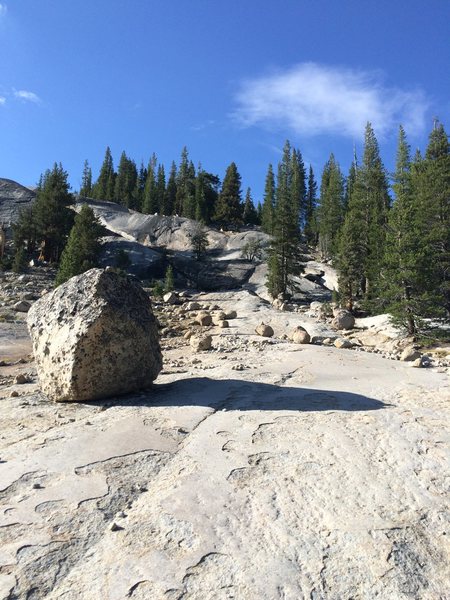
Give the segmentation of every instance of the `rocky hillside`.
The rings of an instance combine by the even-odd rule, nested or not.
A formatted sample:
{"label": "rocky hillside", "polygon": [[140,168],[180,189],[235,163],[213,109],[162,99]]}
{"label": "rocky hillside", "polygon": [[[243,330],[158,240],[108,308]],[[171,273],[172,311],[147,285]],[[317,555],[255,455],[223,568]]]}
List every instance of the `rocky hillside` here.
{"label": "rocky hillside", "polygon": [[4,224],[9,229],[11,224],[15,222],[17,219],[19,212],[22,208],[30,206],[33,202],[36,196],[35,192],[11,180],[3,178],[0,178],[0,224]]}

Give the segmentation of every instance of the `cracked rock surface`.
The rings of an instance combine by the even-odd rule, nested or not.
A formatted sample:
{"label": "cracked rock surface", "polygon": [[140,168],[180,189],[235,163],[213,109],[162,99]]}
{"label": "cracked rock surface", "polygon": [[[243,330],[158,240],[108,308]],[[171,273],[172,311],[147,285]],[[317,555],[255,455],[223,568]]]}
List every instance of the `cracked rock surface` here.
{"label": "cracked rock surface", "polygon": [[[279,313],[244,294],[216,294],[202,301],[219,304],[224,313],[235,308],[237,316],[226,330],[211,327],[212,350],[191,355],[188,341],[181,336],[162,340],[165,368],[150,391],[88,403],[55,405],[38,392],[36,383],[24,383],[18,397],[11,397],[9,379],[0,389],[2,424],[0,435],[0,599],[222,600],[340,600],[345,599],[428,600],[445,599],[450,588],[449,467],[449,375],[421,369],[376,355],[316,345],[299,345],[281,339],[280,331],[289,331],[304,321],[304,317]],[[262,321],[270,323],[276,335],[266,340],[254,334],[254,327]],[[19,367],[32,372],[32,363]]]}

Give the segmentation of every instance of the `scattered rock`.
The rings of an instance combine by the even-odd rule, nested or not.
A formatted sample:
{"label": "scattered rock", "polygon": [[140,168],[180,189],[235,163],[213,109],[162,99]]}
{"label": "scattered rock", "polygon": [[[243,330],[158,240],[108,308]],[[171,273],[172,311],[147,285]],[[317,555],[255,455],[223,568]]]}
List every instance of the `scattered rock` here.
{"label": "scattered rock", "polygon": [[163,301],[167,304],[177,304],[179,300],[178,297],[178,295],[174,292],[173,291],[166,293],[163,297]]}
{"label": "scattered rock", "polygon": [[13,305],[13,309],[17,312],[22,312],[27,313],[31,307],[31,303],[26,300],[22,300],[17,302]]}
{"label": "scattered rock", "polygon": [[222,320],[221,322],[220,320],[218,324],[219,328],[229,328],[229,322],[226,320]]}
{"label": "scattered rock", "polygon": [[194,311],[199,310],[201,309],[201,305],[197,302],[192,301],[192,302],[187,303],[186,308],[189,311]]}
{"label": "scattered rock", "polygon": [[231,310],[225,314],[225,319],[228,320],[236,319],[237,318],[237,314],[236,310]]}
{"label": "scattered rock", "polygon": [[341,309],[336,309],[338,310],[333,311],[334,315],[334,318],[332,322],[332,326],[336,329],[341,330],[349,330],[354,328],[355,323],[355,319],[353,315],[349,311]]}
{"label": "scattered rock", "polygon": [[114,532],[119,531],[124,529],[123,527],[119,525],[115,522],[112,522],[109,527],[110,531]]}
{"label": "scattered rock", "polygon": [[402,352],[400,356],[400,361],[414,361],[420,358],[421,356],[420,352],[416,350],[413,346],[407,346]]}
{"label": "scattered rock", "polygon": [[272,337],[274,334],[273,328],[269,325],[266,324],[262,322],[256,327],[255,332],[259,335],[263,337]]}
{"label": "scattered rock", "polygon": [[192,336],[190,340],[190,345],[193,351],[197,352],[210,350],[212,346],[212,335],[206,335],[204,336]]}
{"label": "scattered rock", "polygon": [[217,325],[219,325],[220,322],[226,320],[226,316],[225,312],[221,311],[220,311],[214,315],[213,316],[213,323]]}
{"label": "scattered rock", "polygon": [[290,337],[291,337],[292,342],[300,344],[309,344],[311,340],[310,336],[306,330],[302,327],[298,325],[293,331]]}
{"label": "scattered rock", "polygon": [[30,377],[25,374],[21,373],[17,375],[16,376],[14,380],[14,384],[20,384],[18,385],[29,383],[30,381]]}
{"label": "scattered rock", "polygon": [[130,392],[149,387],[163,367],[156,321],[147,295],[136,281],[111,271],[92,269],[81,275],[74,277],[35,303],[27,316],[28,326],[31,334],[41,388],[48,397],[56,401],[75,401],[92,400]]}
{"label": "scattered rock", "polygon": [[201,326],[208,326],[212,325],[212,318],[210,314],[208,312],[204,311],[200,311],[195,318],[194,321]]}
{"label": "scattered rock", "polygon": [[334,346],[337,348],[344,349],[348,349],[352,347],[353,345],[351,341],[344,338],[338,338],[334,340]]}
{"label": "scattered rock", "polygon": [[13,390],[10,394],[10,397],[17,397],[19,396],[19,392],[17,390]]}
{"label": "scattered rock", "polygon": [[418,357],[420,358],[417,358],[411,362],[411,367],[417,368],[421,368],[425,366],[425,364],[424,360],[422,356]]}

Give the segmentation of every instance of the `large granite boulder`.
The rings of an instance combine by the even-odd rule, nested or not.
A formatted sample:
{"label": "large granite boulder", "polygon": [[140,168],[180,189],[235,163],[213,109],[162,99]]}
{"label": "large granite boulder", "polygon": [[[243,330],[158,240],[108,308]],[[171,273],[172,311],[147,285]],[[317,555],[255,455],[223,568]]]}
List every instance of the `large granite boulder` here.
{"label": "large granite boulder", "polygon": [[84,274],[74,277],[36,302],[29,311],[27,321],[33,343],[33,348],[42,391],[51,399],[58,401],[80,401],[93,400],[126,393],[149,387],[162,369],[162,360],[157,325],[148,296],[135,280],[107,270],[91,269]]}

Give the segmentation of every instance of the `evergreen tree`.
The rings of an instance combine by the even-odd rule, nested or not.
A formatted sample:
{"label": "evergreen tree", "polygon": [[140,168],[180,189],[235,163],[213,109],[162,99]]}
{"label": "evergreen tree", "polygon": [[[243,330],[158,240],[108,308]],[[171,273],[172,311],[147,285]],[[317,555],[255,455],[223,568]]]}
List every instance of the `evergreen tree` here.
{"label": "evergreen tree", "polygon": [[73,212],[67,207],[74,202],[72,196],[69,192],[68,175],[61,164],[55,164],[53,169],[46,172],[42,178],[37,194],[33,210],[33,220],[35,224],[37,239],[41,246],[41,258],[46,261],[57,262],[66,242],[67,236],[73,223]]}
{"label": "evergreen tree", "polygon": [[372,303],[376,298],[383,257],[387,217],[390,203],[386,173],[380,157],[378,144],[372,127],[369,122],[366,127],[364,151],[362,163],[355,181],[355,194],[360,196],[366,207],[367,239],[367,251],[365,259],[364,292],[366,303]]}
{"label": "evergreen tree", "polygon": [[137,178],[135,188],[133,194],[134,198],[133,203],[133,208],[138,211],[142,212],[142,208],[143,204],[144,196],[145,185],[148,173],[142,161]]}
{"label": "evergreen tree", "polygon": [[256,225],[258,221],[258,218],[256,210],[251,197],[251,189],[247,188],[244,204],[243,215],[243,220],[244,224]]}
{"label": "evergreen tree", "polygon": [[163,165],[159,165],[157,170],[156,185],[155,194],[156,192],[156,200],[158,207],[158,212],[162,212],[164,206],[166,185],[165,176],[165,170]]}
{"label": "evergreen tree", "polygon": [[195,168],[193,164],[189,159],[188,155],[188,151],[186,147],[184,147],[181,154],[181,160],[177,175],[176,207],[175,209],[177,214],[191,218],[195,218]]}
{"label": "evergreen tree", "polygon": [[199,167],[195,185],[195,220],[205,223],[207,220],[207,209],[206,205],[205,184],[205,180],[204,173],[200,165]]}
{"label": "evergreen tree", "polygon": [[174,214],[176,205],[177,193],[177,171],[176,167],[175,162],[172,162],[164,198],[164,203],[162,211],[163,214],[169,216]]}
{"label": "evergreen tree", "polygon": [[171,265],[169,265],[166,270],[165,277],[164,291],[167,293],[168,292],[172,291],[174,288],[174,276],[173,269]]}
{"label": "evergreen tree", "polygon": [[30,255],[36,250],[38,234],[37,230],[36,221],[34,215],[33,206],[20,209],[16,223],[13,224],[13,237],[15,252],[17,252],[24,247],[26,254]]}
{"label": "evergreen tree", "polygon": [[154,214],[159,212],[158,197],[155,172],[157,161],[156,156],[153,154],[149,162],[147,169],[147,177],[144,190],[142,212],[146,214]]}
{"label": "evergreen tree", "polygon": [[257,223],[258,225],[262,225],[262,210],[263,208],[261,202],[258,202],[257,207]]}
{"label": "evergreen tree", "polygon": [[424,255],[421,248],[423,243],[418,220],[420,216],[413,190],[411,169],[410,150],[403,127],[400,126],[397,154],[396,168],[393,187],[395,195],[395,200],[389,215],[384,256],[381,288],[383,300],[387,303],[387,308],[399,322],[407,327],[409,334],[414,336],[417,332],[418,318],[423,311],[422,300],[423,278],[425,274],[423,261]]}
{"label": "evergreen tree", "polygon": [[194,253],[196,260],[199,261],[203,259],[205,255],[207,249],[209,245],[207,234],[203,227],[199,224],[194,230],[190,236],[191,247]]}
{"label": "evergreen tree", "polygon": [[134,208],[135,200],[135,193],[137,178],[137,173],[136,164],[126,156],[125,152],[122,152],[117,173],[115,180],[114,201],[129,208]]}
{"label": "evergreen tree", "polygon": [[377,140],[369,122],[366,127],[364,151],[362,165],[357,170],[342,232],[340,236],[338,254],[338,267],[340,278],[339,286],[342,299],[350,306],[357,296],[363,295],[367,306],[373,307],[376,301],[383,259],[387,217],[390,201],[385,170],[380,158]]}
{"label": "evergreen tree", "polygon": [[202,185],[205,197],[204,222],[209,223],[211,222],[215,213],[216,207],[218,201],[220,182],[220,178],[216,175],[202,170]]}
{"label": "evergreen tree", "polygon": [[285,143],[282,160],[278,166],[274,227],[274,231],[269,253],[267,286],[270,294],[275,297],[281,294],[286,294],[290,285],[291,276],[299,274],[301,270],[300,260],[301,258],[299,245],[300,241],[299,205],[296,200],[297,196],[292,192],[295,188],[291,150],[290,143]]}
{"label": "evergreen tree", "polygon": [[93,192],[92,183],[92,171],[88,161],[89,160],[85,160],[84,165],[82,178],[82,182],[80,190],[80,196],[85,197],[91,197]]}
{"label": "evergreen tree", "polygon": [[420,218],[420,228],[426,255],[427,285],[427,293],[429,300],[429,316],[450,316],[450,147],[448,137],[442,124],[435,122],[423,160],[413,172],[413,183],[417,199]]}
{"label": "evergreen tree", "polygon": [[275,197],[275,181],[272,164],[269,164],[268,171],[266,176],[264,196],[262,208],[261,219],[262,227],[263,231],[271,235],[273,234],[274,230]]}
{"label": "evergreen tree", "polygon": [[320,251],[324,258],[331,258],[335,257],[337,250],[337,242],[339,231],[343,221],[344,185],[344,179],[339,166],[332,153],[329,159],[325,165],[323,170],[320,191],[320,204],[318,210],[318,227]]}
{"label": "evergreen tree", "polygon": [[105,157],[100,172],[99,177],[94,186],[93,193],[93,197],[96,199],[114,201],[115,175],[113,164],[113,160],[110,148],[108,146],[105,153]]}
{"label": "evergreen tree", "polygon": [[293,148],[291,156],[291,173],[290,192],[294,218],[298,219],[299,229],[304,228],[306,208],[306,173],[304,164],[300,150]]}
{"label": "evergreen tree", "polygon": [[242,223],[243,208],[241,198],[241,177],[234,162],[232,162],[228,167],[224,178],[221,191],[218,198],[216,209],[215,220],[221,223],[236,226]]}
{"label": "evergreen tree", "polygon": [[96,266],[100,249],[100,245],[98,239],[101,233],[101,227],[92,209],[88,205],[84,204],[81,208],[80,212],[76,215],[74,224],[71,230],[67,244],[62,254],[60,264],[55,283],[57,286],[63,283],[72,277],[80,274]]}
{"label": "evergreen tree", "polygon": [[16,250],[12,264],[12,270],[16,273],[21,273],[25,271],[27,266],[27,254],[25,249],[22,245],[16,249]]}
{"label": "evergreen tree", "polygon": [[317,244],[317,227],[316,216],[317,194],[317,184],[315,180],[314,173],[311,165],[310,164],[309,171],[307,190],[305,204],[304,231],[306,239],[309,244]]}

